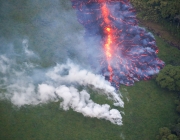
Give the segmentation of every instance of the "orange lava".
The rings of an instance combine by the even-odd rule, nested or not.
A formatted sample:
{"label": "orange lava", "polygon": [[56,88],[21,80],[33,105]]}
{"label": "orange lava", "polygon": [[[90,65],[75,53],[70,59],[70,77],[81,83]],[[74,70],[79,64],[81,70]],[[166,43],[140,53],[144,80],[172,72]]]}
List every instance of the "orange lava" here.
{"label": "orange lava", "polygon": [[111,27],[110,26],[110,21],[108,17],[109,15],[109,11],[105,3],[103,3],[101,9],[103,18],[105,23],[104,23],[106,27],[105,26],[104,31],[106,34],[105,42],[104,44],[104,48],[106,56],[106,57],[108,64],[108,70],[110,73],[109,81],[112,82],[113,70],[110,64],[111,59],[113,51],[112,49],[113,37],[112,33],[113,31]]}

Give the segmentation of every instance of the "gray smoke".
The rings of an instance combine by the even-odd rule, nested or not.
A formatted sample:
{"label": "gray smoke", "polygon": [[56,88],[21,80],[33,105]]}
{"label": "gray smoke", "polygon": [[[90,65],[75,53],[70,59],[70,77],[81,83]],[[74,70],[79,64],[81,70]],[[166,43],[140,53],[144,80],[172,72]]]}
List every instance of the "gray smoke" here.
{"label": "gray smoke", "polygon": [[[11,101],[15,105],[20,107],[24,105],[36,105],[51,102],[57,101],[61,100],[60,107],[67,111],[71,107],[74,111],[82,113],[85,116],[94,117],[108,120],[115,124],[122,125],[122,117],[120,113],[117,109],[111,109],[109,104],[105,104],[101,105],[94,102],[90,99],[90,95],[85,89],[80,91],[74,85],[79,85],[86,86],[90,85],[97,89],[101,89],[102,93],[108,96],[108,98],[114,100],[114,105],[122,107],[124,106],[124,104],[120,97],[120,94],[116,93],[115,88],[111,86],[109,82],[104,79],[101,75],[97,75],[87,70],[81,68],[76,64],[72,63],[70,60],[65,64],[58,64],[52,68],[45,71],[40,69],[38,70],[41,74],[45,80],[36,84],[33,77],[38,76],[33,72],[38,72],[34,69],[38,69],[38,66],[34,65],[30,62],[26,62],[18,64],[16,59],[10,59],[5,55],[0,55],[0,62],[1,66],[0,73],[2,75],[1,82],[1,90],[3,87],[7,91],[0,94],[1,99],[7,99]],[[35,53],[28,49],[28,40],[26,39],[22,41],[24,53],[24,57],[36,57]]]}
{"label": "gray smoke", "polygon": [[[0,7],[1,11],[0,16],[3,20],[0,24],[0,43],[0,91],[0,100],[9,100],[15,105],[19,107],[26,105],[36,105],[60,101],[60,107],[65,110],[72,109],[77,112],[81,113],[85,116],[108,120],[113,123],[118,125],[122,125],[122,117],[120,111],[112,108],[107,104],[98,104],[91,100],[91,94],[86,89],[89,87],[97,91],[97,94],[104,94],[109,99],[113,101],[115,106],[123,107],[124,105],[121,94],[114,89],[111,85],[103,76],[95,74],[92,70],[91,71],[85,58],[87,54],[83,37],[83,31],[76,19],[75,11],[71,7],[70,1],[46,0],[45,1],[33,0],[21,1],[13,2],[2,0]],[[80,85],[83,89],[81,90],[77,89]]]}

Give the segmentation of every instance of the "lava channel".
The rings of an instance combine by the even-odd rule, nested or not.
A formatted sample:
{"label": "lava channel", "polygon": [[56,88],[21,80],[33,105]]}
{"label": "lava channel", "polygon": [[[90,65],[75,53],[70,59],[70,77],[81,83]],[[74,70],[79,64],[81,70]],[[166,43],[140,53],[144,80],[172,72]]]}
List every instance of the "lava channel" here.
{"label": "lava channel", "polygon": [[[114,87],[119,88],[120,84],[128,85],[133,85],[135,81],[144,80],[150,79],[153,75],[158,73],[160,69],[162,69],[165,63],[157,57],[158,49],[156,45],[155,39],[153,35],[149,32],[148,32],[143,28],[138,26],[138,21],[136,17],[135,11],[129,1],[130,0],[71,0],[73,8],[77,9],[76,10],[78,21],[84,26],[85,30],[85,39],[88,44],[92,44],[87,47],[88,56],[91,58],[91,63],[94,68],[97,68],[98,72],[105,76],[111,83]],[[92,40],[97,44],[99,45],[93,45]],[[93,52],[100,52],[98,53],[91,53]]]}

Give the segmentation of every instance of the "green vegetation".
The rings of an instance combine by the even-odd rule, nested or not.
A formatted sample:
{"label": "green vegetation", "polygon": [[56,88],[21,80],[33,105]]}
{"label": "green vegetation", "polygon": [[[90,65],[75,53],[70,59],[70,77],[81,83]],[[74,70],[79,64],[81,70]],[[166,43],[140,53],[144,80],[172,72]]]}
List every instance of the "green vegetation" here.
{"label": "green vegetation", "polygon": [[[171,47],[164,41],[168,42],[170,44],[177,44],[173,46],[179,47],[178,46],[178,45],[180,37],[180,27],[179,29],[180,21],[180,1],[178,0],[172,0],[174,1],[168,0],[131,0],[131,2],[137,11],[138,18],[142,21],[148,21],[144,23],[146,23],[150,22],[154,23],[154,22],[162,26],[162,31],[156,30],[156,28],[160,28],[154,24],[147,24],[149,29],[150,29],[154,32],[159,36],[160,34],[160,37],[165,38],[165,41],[163,40],[156,36],[156,40],[160,51],[158,55],[164,61],[166,65],[163,70],[162,69],[156,78],[157,83],[163,88],[167,89],[170,91],[176,91],[174,92],[180,91],[180,51],[176,48]],[[157,137],[158,140],[175,140],[180,139],[180,124],[178,120],[177,122],[175,122],[170,125],[168,123],[162,126],[159,130],[159,134]],[[180,113],[180,107],[179,98],[175,97],[178,100],[177,107],[173,109],[175,110]],[[170,32],[173,37],[172,39],[169,34]],[[177,37],[177,40],[173,38]],[[165,126],[167,127],[162,127]]]}
{"label": "green vegetation", "polygon": [[179,10],[180,5],[180,1],[178,0],[147,0],[131,0],[131,2],[135,7],[139,7],[138,12],[140,12],[140,14],[143,14],[142,11],[144,11],[144,13],[145,14],[141,16],[145,19],[153,19],[157,21],[160,19],[158,18],[165,18],[169,20],[174,20],[175,17],[180,14],[180,8]]}
{"label": "green vegetation", "polygon": [[162,88],[166,88],[170,90],[179,91],[180,91],[180,66],[176,66],[168,65],[166,66],[161,70],[156,79],[156,80],[158,83]]}
{"label": "green vegetation", "polygon": [[[158,37],[156,37],[156,39],[158,46],[160,50],[159,55],[160,58],[165,61],[166,65],[163,70],[162,69],[158,75],[157,74],[156,80],[160,85],[161,87],[165,87],[169,90],[179,91],[179,86],[178,82],[180,79],[179,74],[180,58],[180,52],[177,48],[171,47],[164,42]],[[168,124],[168,123],[162,126],[161,127],[159,130],[159,134],[156,138],[159,140],[179,140],[180,138],[180,126],[179,122],[180,119],[175,119],[177,120],[173,123],[172,121],[171,124]],[[180,107],[179,96],[177,96],[176,99],[175,103],[178,106],[173,109],[180,113]],[[162,133],[166,130],[169,130],[168,134],[166,133]],[[169,82],[172,81],[174,82]],[[162,127],[165,126],[167,127]],[[176,93],[175,94],[176,96]]]}
{"label": "green vegetation", "polygon": [[[161,138],[172,140],[180,134],[180,121],[175,120],[179,120],[180,104],[178,99],[177,104],[177,108],[173,101],[177,98],[176,92],[160,88],[154,79],[147,81],[142,81],[135,83],[135,85],[131,87],[121,86],[121,91],[123,95],[125,103],[124,109],[120,108],[116,108],[124,112],[123,119],[123,126],[119,126],[112,124],[108,121],[85,117],[81,114],[71,110],[67,111],[63,111],[59,106],[59,102],[58,102],[35,106],[26,106],[19,108],[15,107],[7,101],[0,101],[0,140],[50,140],[48,139],[57,140],[57,139],[64,140],[124,140],[122,139],[131,140],[154,140],[157,134],[160,140]],[[174,29],[175,34],[179,33],[178,23],[174,20],[177,14],[177,13],[170,10],[177,10],[180,8],[177,8],[179,0],[172,1],[168,0],[166,5],[165,1],[153,0],[131,0],[133,3],[139,10],[138,16],[145,19],[154,20],[159,20],[166,23],[167,25],[172,24],[176,25],[169,29]],[[167,64],[175,66],[180,65],[180,52],[178,49],[168,45],[160,38],[156,36],[157,45],[159,48],[159,57]],[[41,46],[47,45],[43,49],[38,51],[45,53],[50,59],[54,55],[46,48],[50,46],[45,39],[41,42],[37,41],[32,45],[36,51],[38,45]],[[92,92],[91,97],[94,101],[102,104],[107,103],[112,105],[112,102],[106,99],[106,97],[99,95],[94,91],[89,89]],[[18,15],[12,14],[11,16],[18,21],[27,22],[27,19],[22,15],[21,8],[15,8],[14,11],[18,11]],[[37,14],[35,10],[31,14],[25,7],[25,10],[28,16]],[[48,58],[43,65],[50,65],[51,63]],[[3,27],[4,35],[5,33],[8,37],[11,32],[7,32]],[[30,32],[35,27],[30,27],[26,32]],[[167,9],[169,9],[173,14],[168,15]],[[40,36],[31,33],[34,38]],[[161,7],[161,4],[165,4],[165,7]],[[0,23],[1,24],[8,24],[4,20],[4,23]],[[174,1],[178,3],[173,6]],[[33,8],[40,10],[40,6],[37,8]],[[61,52],[61,50],[57,50],[57,52]],[[157,11],[162,9],[162,12]],[[170,23],[171,20],[175,23]],[[19,29],[26,29],[25,27]],[[7,27],[13,27],[12,25]],[[159,129],[159,136],[158,134]]]}
{"label": "green vegetation", "polygon": [[165,127],[161,128],[159,130],[159,136],[158,134],[157,139],[162,140],[177,140],[177,136],[173,134],[171,134],[171,130],[169,128]]}
{"label": "green vegetation", "polygon": [[141,139],[144,140],[154,140],[158,131],[160,127],[168,125],[172,123],[175,123],[175,121],[178,117],[177,113],[175,111],[175,106],[174,101],[175,97],[173,92],[170,92],[166,90],[162,90],[156,83],[154,79],[149,81],[144,81],[138,82],[134,85],[136,86],[128,87],[123,86],[122,89],[122,93],[124,93],[123,88],[127,88],[129,101],[125,103],[125,111],[123,131],[125,132],[126,139],[131,140]]}
{"label": "green vegetation", "polygon": [[[124,112],[126,113],[123,116],[124,126],[118,126],[114,125],[107,121],[90,118],[83,117],[81,114],[73,112],[72,110],[66,112],[59,109],[59,103],[51,103],[46,105],[33,107],[26,106],[18,110],[15,108],[11,107],[11,104],[4,102],[0,102],[0,139],[5,140],[33,140],[37,139],[50,140],[48,139],[73,140],[115,140],[122,139],[123,135],[127,140],[134,140],[139,139],[146,140],[150,140],[154,139],[155,135],[159,128],[174,121],[178,117],[174,111],[175,107],[173,103],[174,99],[173,93],[169,93],[168,91],[162,90],[157,86],[154,80],[151,81],[143,82],[139,82],[133,87],[122,87],[122,93],[124,94],[123,88],[127,88],[128,93],[126,94],[130,101],[126,102]],[[94,95],[95,100],[103,102],[106,102],[104,98],[98,95],[96,96]]]}
{"label": "green vegetation", "polygon": [[138,12],[137,15],[140,19],[145,20],[149,20],[154,22],[158,22],[162,25],[172,33],[178,37],[179,39],[180,37],[180,27],[179,29],[180,21],[180,1],[178,0],[141,0],[130,0],[133,5],[137,11]]}
{"label": "green vegetation", "polygon": [[[142,139],[143,140],[150,140],[155,139],[156,133],[160,127],[170,123],[174,123],[174,122],[178,117],[175,111],[175,106],[174,101],[175,97],[173,93],[162,89],[156,84],[155,80],[151,80],[149,81],[145,81],[137,82],[134,86],[130,87],[122,86],[121,91],[124,97],[125,105],[125,109],[117,108],[118,109],[124,111],[125,115],[123,115],[123,126],[119,126],[112,124],[108,121],[85,117],[82,114],[71,111],[73,110],[65,111],[59,108],[59,102],[55,103],[51,103],[44,105],[34,106],[25,106],[19,109],[11,106],[13,105],[5,101],[0,101],[0,139],[5,140],[18,140],[20,139],[25,140],[42,139],[47,140],[51,139],[72,140],[89,140],[123,140],[123,138],[130,140]],[[98,95],[94,92],[92,96],[93,100],[99,103],[112,103],[103,96]]]}
{"label": "green vegetation", "polygon": [[[169,127],[163,127],[159,129],[159,133],[156,137],[157,140],[180,140],[180,115],[175,124],[171,124],[167,126]],[[179,114],[180,112],[180,100],[178,99],[179,100],[175,100],[175,104],[177,105],[176,110]]]}
{"label": "green vegetation", "polygon": [[160,38],[156,36],[155,35],[156,39],[157,45],[159,49],[159,51],[158,55],[160,58],[161,59],[165,62],[166,65],[170,64],[171,65],[176,66],[180,66],[180,51],[176,48],[171,46],[166,43]]}
{"label": "green vegetation", "polygon": [[[0,101],[0,139],[7,140],[18,140],[20,139],[25,140],[42,139],[46,140],[47,139],[76,140],[89,140],[123,140],[123,138],[130,140],[142,139],[143,140],[154,140],[158,132],[159,128],[164,127],[169,127],[170,124],[175,124],[172,130],[178,131],[179,125],[175,123],[178,117],[176,110],[176,106],[173,101],[177,98],[175,92],[170,91],[160,88],[154,79],[147,81],[142,81],[135,83],[135,85],[131,87],[121,86],[121,91],[123,95],[125,103],[125,108],[116,108],[124,112],[123,119],[123,126],[119,126],[112,124],[108,121],[85,117],[82,114],[71,111],[73,110],[65,111],[59,108],[59,102],[36,106],[25,106],[19,109],[18,109],[8,102],[6,101]],[[177,57],[180,53],[176,48],[171,47],[166,44],[158,37],[156,37],[158,45],[160,49],[159,57],[164,60],[166,64],[170,64],[172,62],[179,63],[179,61],[171,58],[175,58],[173,53],[168,52],[176,52]],[[96,91],[89,89],[92,94],[91,98],[96,102],[102,104],[107,103],[112,105],[112,102],[106,99],[106,97],[96,94]],[[168,53],[168,57],[164,56]],[[169,61],[172,59],[174,61]]]}

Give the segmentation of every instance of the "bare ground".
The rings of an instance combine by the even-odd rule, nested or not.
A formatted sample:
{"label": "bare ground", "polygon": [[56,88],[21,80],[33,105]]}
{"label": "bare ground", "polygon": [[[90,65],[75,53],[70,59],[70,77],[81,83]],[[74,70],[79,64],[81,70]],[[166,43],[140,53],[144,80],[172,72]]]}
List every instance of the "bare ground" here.
{"label": "bare ground", "polygon": [[160,24],[149,21],[145,21],[139,20],[140,25],[141,25],[145,27],[156,35],[160,37],[161,38],[170,45],[175,47],[179,49],[180,51],[180,39],[179,39],[171,34],[162,26]]}

